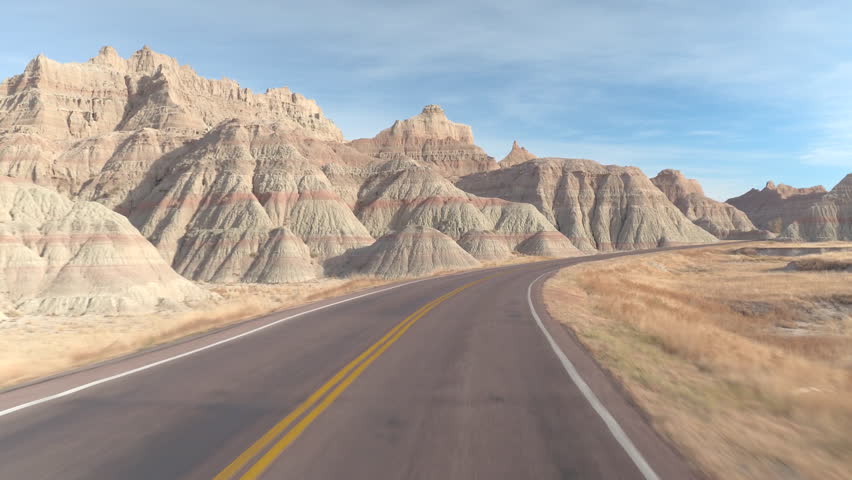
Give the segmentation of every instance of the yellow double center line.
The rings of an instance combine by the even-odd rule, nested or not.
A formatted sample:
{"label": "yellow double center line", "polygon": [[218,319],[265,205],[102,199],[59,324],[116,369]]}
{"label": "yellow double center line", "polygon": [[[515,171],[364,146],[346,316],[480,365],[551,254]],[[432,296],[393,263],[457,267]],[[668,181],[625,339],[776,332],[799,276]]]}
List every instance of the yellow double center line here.
{"label": "yellow double center line", "polygon": [[[501,274],[496,274],[468,283],[426,304],[395,326],[380,339],[339,371],[335,375],[312,394],[294,410],[275,425],[215,477],[214,480],[223,480],[232,478],[264,450],[269,444],[278,439],[240,478],[245,480],[258,478],[308,427],[318,416],[332,404],[361,373],[394,343],[419,319],[443,302],[466,289]],[[302,415],[301,420],[282,436],[289,426]]]}

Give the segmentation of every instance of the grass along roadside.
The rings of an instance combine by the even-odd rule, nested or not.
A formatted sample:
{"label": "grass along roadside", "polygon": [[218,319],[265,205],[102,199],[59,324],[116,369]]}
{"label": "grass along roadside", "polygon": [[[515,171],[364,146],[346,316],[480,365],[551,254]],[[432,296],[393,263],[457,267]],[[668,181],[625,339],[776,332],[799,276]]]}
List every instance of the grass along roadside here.
{"label": "grass along roadside", "polygon": [[[846,479],[852,468],[852,331],[852,273],[831,271],[789,271],[784,268],[794,259],[733,254],[737,247],[721,245],[697,250],[667,252],[580,265],[562,270],[544,285],[546,306],[553,317],[569,325],[603,366],[613,372],[658,430],[670,439],[701,470],[718,479],[794,478]],[[834,263],[842,255],[831,254]]]}

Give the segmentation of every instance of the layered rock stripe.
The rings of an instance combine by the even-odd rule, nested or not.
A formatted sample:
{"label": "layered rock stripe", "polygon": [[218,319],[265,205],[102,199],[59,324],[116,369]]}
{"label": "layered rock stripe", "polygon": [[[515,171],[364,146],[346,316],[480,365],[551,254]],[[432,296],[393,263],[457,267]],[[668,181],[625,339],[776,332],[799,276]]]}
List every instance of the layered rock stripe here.
{"label": "layered rock stripe", "polygon": [[95,202],[72,201],[55,192],[20,179],[0,176],[0,280],[5,313],[65,315],[102,314],[106,315],[145,311],[170,303],[174,305],[207,299],[209,294],[174,272],[153,247],[124,217]]}

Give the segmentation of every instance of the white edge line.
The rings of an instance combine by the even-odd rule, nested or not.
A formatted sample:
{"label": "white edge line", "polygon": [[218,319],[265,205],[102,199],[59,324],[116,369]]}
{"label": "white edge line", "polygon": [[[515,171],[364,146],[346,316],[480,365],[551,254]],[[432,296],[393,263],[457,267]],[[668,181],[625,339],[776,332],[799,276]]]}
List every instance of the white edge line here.
{"label": "white edge line", "polygon": [[442,277],[430,277],[404,283],[390,287],[363,294],[318,307],[276,320],[253,329],[183,353],[170,357],[124,372],[87,383],[73,388],[0,411],[0,417],[37,405],[57,399],[124,377],[198,353],[258,332],[294,318],[332,307],[344,303],[416,283]]}
{"label": "white edge line", "polygon": [[646,480],[660,480],[657,475],[618,423],[579,374],[575,367],[555,341],[544,325],[533,305],[531,293],[534,284],[550,272],[545,272],[530,283],[527,294],[528,303],[533,317],[559,359],[570,378],[593,408],[602,419],[614,437],[625,451],[642,474]]}

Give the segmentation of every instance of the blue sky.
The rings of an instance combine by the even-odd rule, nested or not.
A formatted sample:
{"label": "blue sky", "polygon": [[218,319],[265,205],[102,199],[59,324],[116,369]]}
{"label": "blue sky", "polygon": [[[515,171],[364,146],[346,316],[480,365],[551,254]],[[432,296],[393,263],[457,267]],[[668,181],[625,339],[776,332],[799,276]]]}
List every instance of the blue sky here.
{"label": "blue sky", "polygon": [[38,52],[60,61],[85,61],[105,45],[113,45],[125,57],[145,44],[190,65],[205,77],[230,77],[257,91],[285,85],[317,101],[349,139],[373,135],[397,119],[413,116],[427,103],[440,103],[452,120],[472,125],[478,144],[499,160],[516,139],[536,155],[592,158],[605,163],[639,165],[649,176],[664,168],[677,168],[702,182],[709,195],[722,200],[772,180],[799,186],[822,184],[829,188],[852,170],[852,5],[848,2],[633,0],[507,2],[468,0],[418,2],[334,0],[295,1],[47,2],[32,0],[4,6],[0,45],[0,78],[19,73]]}

